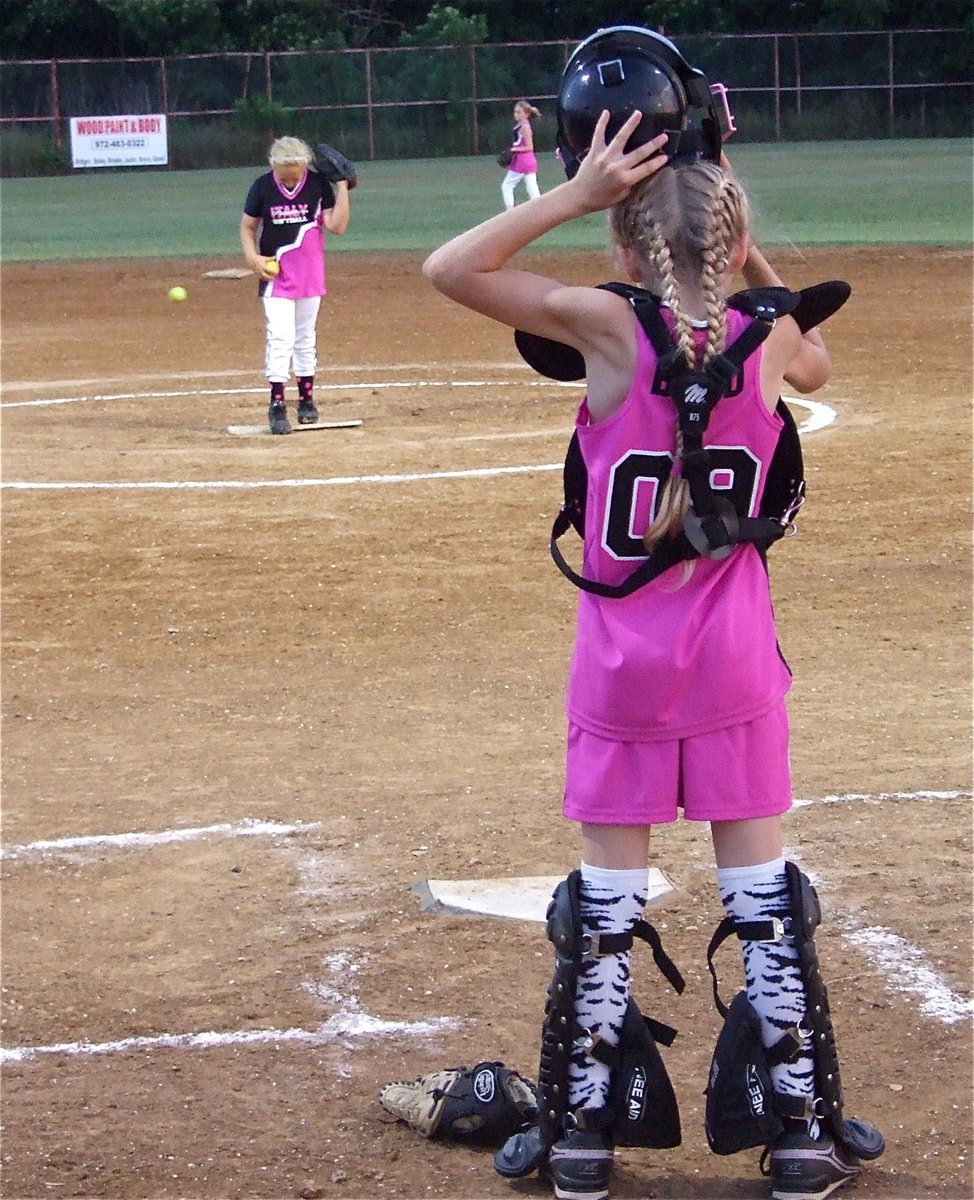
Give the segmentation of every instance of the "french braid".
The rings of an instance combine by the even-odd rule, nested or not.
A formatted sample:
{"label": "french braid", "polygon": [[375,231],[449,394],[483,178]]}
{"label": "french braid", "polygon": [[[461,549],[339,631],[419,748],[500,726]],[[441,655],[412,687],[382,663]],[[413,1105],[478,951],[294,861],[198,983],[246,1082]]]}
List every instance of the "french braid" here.
{"label": "french braid", "polygon": [[[658,294],[673,315],[676,342],[692,368],[705,365],[725,348],[726,336],[726,307],[723,290],[731,250],[747,233],[748,215],[746,196],[734,177],[712,162],[701,160],[664,169],[636,188],[624,202],[610,211],[610,226],[617,245],[635,251],[643,266],[643,282]],[[685,478],[673,471],[661,492],[657,516],[643,538],[648,550],[659,540],[678,533],[690,502],[689,489]],[[706,313],[706,339],[698,348],[691,319],[686,311],[681,284],[700,290]],[[677,424],[675,449],[678,461],[683,454],[682,438]]]}

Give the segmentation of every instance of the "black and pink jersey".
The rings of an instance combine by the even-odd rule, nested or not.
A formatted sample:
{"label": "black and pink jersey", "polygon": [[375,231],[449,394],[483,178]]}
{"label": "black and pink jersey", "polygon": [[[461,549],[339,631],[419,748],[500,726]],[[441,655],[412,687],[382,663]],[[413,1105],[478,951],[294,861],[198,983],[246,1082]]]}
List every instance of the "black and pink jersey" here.
{"label": "black and pink jersey", "polygon": [[262,255],[276,258],[280,266],[280,275],[273,280],[260,282],[259,295],[291,299],[323,295],[327,292],[324,261],[323,212],[334,206],[335,198],[331,184],[315,171],[307,170],[294,190],[284,189],[271,170],[260,176],[250,188],[244,206],[244,213],[261,221],[258,248]]}

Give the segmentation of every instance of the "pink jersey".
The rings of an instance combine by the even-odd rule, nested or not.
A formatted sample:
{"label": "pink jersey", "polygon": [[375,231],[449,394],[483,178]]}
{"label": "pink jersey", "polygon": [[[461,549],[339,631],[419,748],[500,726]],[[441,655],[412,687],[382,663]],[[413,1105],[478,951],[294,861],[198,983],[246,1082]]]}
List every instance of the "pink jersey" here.
{"label": "pink jersey", "polygon": [[[517,124],[514,131],[515,136],[513,144],[514,155],[509,168],[512,172],[523,174],[536,174],[538,169],[537,159],[533,149],[527,150],[522,150],[518,147],[528,144],[528,136],[531,132],[531,126],[529,121],[525,119]],[[533,148],[533,136],[531,142]]]}
{"label": "pink jersey", "polygon": [[[740,545],[724,560],[695,559],[687,582],[681,563],[624,599],[607,599],[581,591],[567,705],[569,718],[588,732],[623,741],[652,741],[687,737],[754,720],[786,694],[792,677],[778,650],[768,576],[760,555],[753,545]],[[576,427],[588,475],[583,575],[615,585],[627,577],[646,554],[640,538],[655,514],[657,499],[675,458],[675,408],[672,401],[651,391],[657,359],[651,344],[637,321],[637,363],[631,390],[619,410],[605,420],[591,425],[586,402],[580,408]],[[760,348],[745,361],[740,391],[717,402],[703,443],[712,451],[711,483],[756,516],[782,422],[763,402],[759,382]],[[751,320],[728,309],[728,344]]]}

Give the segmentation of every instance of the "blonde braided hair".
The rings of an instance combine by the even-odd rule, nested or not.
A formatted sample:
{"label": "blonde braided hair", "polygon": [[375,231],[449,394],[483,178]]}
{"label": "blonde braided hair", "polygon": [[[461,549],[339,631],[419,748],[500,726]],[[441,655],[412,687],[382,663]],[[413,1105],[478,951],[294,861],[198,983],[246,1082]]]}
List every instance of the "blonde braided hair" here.
{"label": "blonde braided hair", "polygon": [[[726,340],[726,306],[723,289],[731,251],[748,232],[748,207],[745,193],[734,176],[713,162],[698,160],[664,169],[637,186],[624,201],[610,211],[610,226],[616,245],[636,253],[643,267],[642,283],[657,293],[673,315],[676,341],[691,369],[704,366],[723,351]],[[678,533],[690,504],[689,486],[682,476],[671,473],[660,496],[657,517],[643,537],[647,550],[662,538]],[[706,312],[706,340],[698,347],[691,318],[687,312],[681,286],[699,288]],[[678,461],[683,455],[682,435],[676,423],[676,453]]]}

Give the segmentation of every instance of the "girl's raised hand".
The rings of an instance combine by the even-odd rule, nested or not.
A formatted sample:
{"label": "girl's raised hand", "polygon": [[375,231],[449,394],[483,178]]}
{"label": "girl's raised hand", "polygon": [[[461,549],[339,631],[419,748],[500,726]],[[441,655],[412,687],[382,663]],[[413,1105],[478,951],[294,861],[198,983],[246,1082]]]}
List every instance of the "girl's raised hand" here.
{"label": "girl's raised hand", "polygon": [[625,122],[613,138],[606,144],[605,132],[610,116],[609,110],[603,110],[596,124],[590,149],[582,161],[573,183],[579,193],[583,206],[589,211],[599,211],[622,201],[637,183],[653,175],[667,164],[668,158],[662,151],[668,138],[665,132],[630,151],[625,151],[626,144],[642,118],[642,113],[636,110]]}

